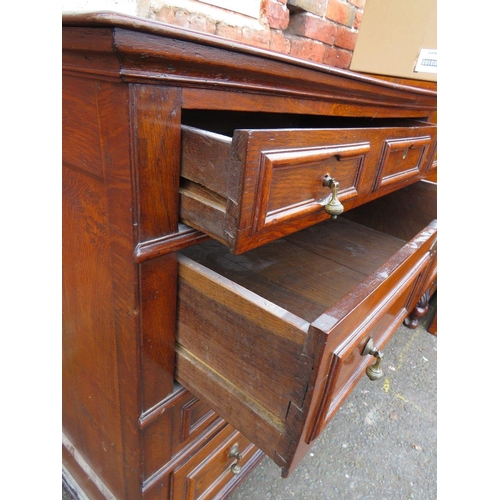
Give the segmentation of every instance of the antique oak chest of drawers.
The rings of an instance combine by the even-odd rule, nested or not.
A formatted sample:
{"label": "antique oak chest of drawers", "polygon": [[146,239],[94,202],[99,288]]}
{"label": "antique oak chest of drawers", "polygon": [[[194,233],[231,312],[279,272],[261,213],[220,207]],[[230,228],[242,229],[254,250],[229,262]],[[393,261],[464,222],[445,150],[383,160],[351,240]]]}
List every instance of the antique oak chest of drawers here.
{"label": "antique oak chest of drawers", "polygon": [[291,473],[362,376],[379,379],[383,347],[420,300],[436,284],[436,184],[425,180],[436,176],[436,90],[392,82],[310,63],[153,22],[107,13],[63,17],[63,470],[67,481],[88,498],[147,499],[226,498],[266,453],[281,469],[284,477]]}

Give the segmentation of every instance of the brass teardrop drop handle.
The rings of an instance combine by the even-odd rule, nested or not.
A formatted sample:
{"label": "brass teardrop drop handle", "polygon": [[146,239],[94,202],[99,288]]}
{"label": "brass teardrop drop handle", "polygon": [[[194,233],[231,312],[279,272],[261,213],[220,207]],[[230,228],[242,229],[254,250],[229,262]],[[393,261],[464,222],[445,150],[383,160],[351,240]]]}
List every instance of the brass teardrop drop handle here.
{"label": "brass teardrop drop handle", "polygon": [[339,215],[344,212],[344,207],[338,198],[338,192],[339,182],[334,179],[327,173],[323,178],[323,186],[331,188],[332,192],[332,197],[328,203],[324,207],[325,211],[335,219]]}
{"label": "brass teardrop drop handle", "polygon": [[239,452],[238,445],[238,443],[235,443],[231,448],[229,452],[228,458],[236,458],[236,463],[234,463],[231,467],[231,472],[235,475],[241,474],[242,468],[238,463],[242,458],[242,456]]}
{"label": "brass teardrop drop handle", "polygon": [[366,372],[367,376],[372,380],[380,380],[383,376],[383,372],[380,366],[383,357],[383,353],[379,351],[377,347],[375,346],[372,338],[370,338],[363,349],[362,356],[369,355],[375,356],[376,360],[374,364],[367,367]]}

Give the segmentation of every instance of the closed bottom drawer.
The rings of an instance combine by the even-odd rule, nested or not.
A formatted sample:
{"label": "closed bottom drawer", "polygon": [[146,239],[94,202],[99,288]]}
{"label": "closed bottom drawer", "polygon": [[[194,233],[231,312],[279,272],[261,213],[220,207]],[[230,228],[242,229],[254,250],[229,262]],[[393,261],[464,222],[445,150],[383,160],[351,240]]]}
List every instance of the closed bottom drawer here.
{"label": "closed bottom drawer", "polygon": [[172,498],[176,499],[197,500],[212,500],[225,498],[247,473],[260,461],[262,454],[257,447],[232,427],[228,425],[193,457],[172,472]]}
{"label": "closed bottom drawer", "polygon": [[[402,222],[397,206],[410,197],[395,192],[391,210],[381,216],[384,220],[383,231],[356,222],[356,210],[351,210],[349,217],[324,222],[240,255],[232,255],[225,246],[213,240],[184,250],[179,256],[178,326],[176,350],[176,378],[281,466],[284,477],[295,467],[369,366],[375,363],[375,358],[366,348],[369,343],[380,350],[418,301],[434,263],[437,223],[434,219],[435,187],[427,183],[422,191],[419,183],[404,189],[419,192],[414,197],[423,205],[419,215],[425,214],[428,225],[414,228],[412,216]],[[415,236],[408,241],[398,236],[398,227],[415,230]]]}

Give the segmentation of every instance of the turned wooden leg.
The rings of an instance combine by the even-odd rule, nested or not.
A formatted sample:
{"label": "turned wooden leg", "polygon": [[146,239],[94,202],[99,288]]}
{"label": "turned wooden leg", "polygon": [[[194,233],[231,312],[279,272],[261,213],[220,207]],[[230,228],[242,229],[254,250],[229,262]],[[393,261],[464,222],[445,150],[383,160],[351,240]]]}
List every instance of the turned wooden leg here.
{"label": "turned wooden leg", "polygon": [[427,312],[429,308],[429,304],[430,294],[428,289],[424,294],[418,302],[415,307],[409,315],[405,318],[404,323],[406,326],[414,330],[418,325],[420,318],[424,316]]}

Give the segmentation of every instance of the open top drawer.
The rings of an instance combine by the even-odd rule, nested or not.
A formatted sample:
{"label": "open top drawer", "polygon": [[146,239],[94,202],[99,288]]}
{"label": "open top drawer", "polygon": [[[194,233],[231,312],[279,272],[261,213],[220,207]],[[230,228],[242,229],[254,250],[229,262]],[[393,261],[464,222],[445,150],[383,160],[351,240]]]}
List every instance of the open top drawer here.
{"label": "open top drawer", "polygon": [[[201,125],[210,129],[183,125],[182,134],[180,205],[181,221],[206,233],[228,246],[234,254],[238,254],[330,218],[323,208],[332,197],[332,190],[323,184],[326,174],[338,181],[338,198],[347,210],[425,177],[432,163],[432,153],[436,138],[436,126],[414,120],[330,120],[331,128],[316,128],[326,123],[324,117],[292,123],[300,128],[232,128],[233,122],[246,124],[247,116],[235,120],[232,116],[215,118]],[[266,119],[252,120],[250,124],[267,123]],[[219,123],[227,119],[229,123]]]}
{"label": "open top drawer", "polygon": [[[227,248],[214,240],[183,250],[179,256],[178,326],[176,350],[176,379],[214,409],[283,468],[284,477],[295,467],[375,358],[362,354],[370,338],[377,348],[382,348],[424,292],[422,288],[435,263],[436,221],[430,221],[410,242],[341,217],[336,220],[329,220],[239,256],[231,254]],[[417,195],[426,210],[435,205],[435,190],[424,186],[423,196]],[[408,193],[399,192],[391,194],[403,200]],[[415,192],[420,183],[404,189]]]}

